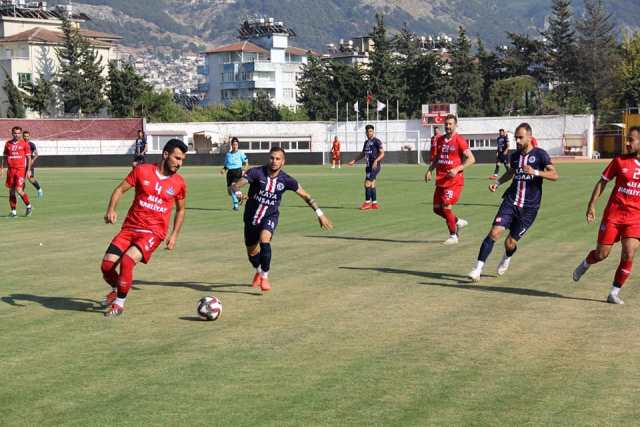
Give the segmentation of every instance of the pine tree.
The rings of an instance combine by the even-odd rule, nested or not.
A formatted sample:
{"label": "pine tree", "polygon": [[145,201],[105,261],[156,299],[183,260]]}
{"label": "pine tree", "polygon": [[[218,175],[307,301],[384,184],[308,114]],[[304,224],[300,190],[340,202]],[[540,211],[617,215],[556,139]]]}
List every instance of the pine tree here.
{"label": "pine tree", "polygon": [[255,121],[280,121],[280,115],[278,109],[274,105],[270,98],[266,93],[262,91],[258,91],[255,98],[252,101],[252,111],[250,115],[250,120]]}
{"label": "pine tree", "polygon": [[576,71],[576,63],[577,59],[575,31],[572,22],[571,0],[552,0],[551,8],[553,12],[549,18],[549,27],[543,34],[547,41],[545,45],[546,61],[546,71],[547,77],[553,86],[553,91],[554,97],[559,105],[563,108],[566,106],[573,91],[573,84]]}
{"label": "pine tree", "polygon": [[108,97],[110,104],[110,111],[116,117],[132,117],[135,111],[135,107],[140,101],[141,96],[145,91],[151,89],[137,73],[131,64],[124,64],[120,69],[116,61],[109,62],[109,74]]}
{"label": "pine tree", "polygon": [[376,14],[376,23],[370,35],[374,44],[374,49],[370,56],[369,68],[367,72],[368,76],[369,88],[374,98],[386,103],[389,100],[396,100],[402,97],[401,83],[399,77],[398,65],[394,59],[392,53],[393,46],[391,41],[387,36],[387,32],[384,23],[384,17],[380,14]]}
{"label": "pine tree", "polygon": [[40,72],[39,77],[36,81],[29,84],[25,87],[29,94],[26,98],[25,101],[26,106],[30,109],[38,112],[41,118],[52,114],[55,109],[56,100],[55,87],[54,83],[50,80],[47,80],[46,76]]}
{"label": "pine tree", "polygon": [[471,44],[463,27],[460,27],[457,39],[453,43],[451,51],[450,67],[451,77],[451,88],[456,101],[459,105],[459,113],[463,116],[468,116],[481,115],[483,111],[481,107],[481,94],[483,82],[482,77],[476,64],[470,52],[471,48]]}
{"label": "pine tree", "polygon": [[496,53],[487,50],[478,36],[478,43],[477,56],[479,70],[483,80],[482,99],[484,100],[488,100],[490,95],[490,90],[493,83],[501,78],[501,65]]}
{"label": "pine tree", "polygon": [[58,88],[65,113],[78,113],[81,111],[82,99],[85,95],[84,91],[85,89],[84,78],[81,71],[82,57],[82,41],[81,36],[76,28],[74,28],[70,20],[63,18],[62,23],[63,39],[62,46],[56,50],[59,62],[59,69],[57,75],[56,85]]}
{"label": "pine tree", "polygon": [[640,32],[630,36],[626,35],[622,45],[622,59],[623,61],[620,74],[621,86],[621,102],[623,107],[640,107]]}
{"label": "pine tree", "polygon": [[5,71],[5,81],[3,89],[7,95],[7,99],[6,103],[8,104],[6,116],[8,118],[24,118],[26,114],[23,98],[22,94],[20,90],[13,82],[10,75]]}
{"label": "pine tree", "polygon": [[82,84],[84,95],[80,100],[81,112],[89,114],[95,114],[107,106],[107,102],[104,91],[106,84],[106,80],[103,75],[104,67],[101,65],[102,59],[86,38],[80,36],[81,57],[80,66],[80,70],[82,77]]}

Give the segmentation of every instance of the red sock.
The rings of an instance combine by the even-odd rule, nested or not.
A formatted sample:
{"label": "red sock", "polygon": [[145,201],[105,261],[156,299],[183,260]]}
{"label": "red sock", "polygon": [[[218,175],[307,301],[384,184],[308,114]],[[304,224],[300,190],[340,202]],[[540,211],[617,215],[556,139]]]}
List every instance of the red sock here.
{"label": "red sock", "polygon": [[456,216],[451,209],[443,209],[444,213],[444,217],[446,221],[450,234],[456,234],[457,230],[456,224],[457,222],[457,218]]}
{"label": "red sock", "polygon": [[17,205],[17,200],[16,195],[12,193],[9,197],[9,201],[11,210],[15,210]]}
{"label": "red sock", "polygon": [[614,285],[617,287],[622,287],[627,279],[631,275],[633,262],[632,260],[621,260],[615,274],[614,279]]}
{"label": "red sock", "polygon": [[118,278],[118,285],[117,290],[119,298],[125,298],[132,285],[133,275],[133,270],[136,264],[136,263],[132,258],[125,254],[126,255],[122,255],[120,265],[120,274]]}
{"label": "red sock", "polygon": [[26,192],[21,195],[22,200],[26,206],[30,205],[30,201],[28,196]]}
{"label": "red sock", "polygon": [[103,277],[106,282],[113,287],[118,287],[118,274],[116,270],[117,262],[105,260],[103,260],[101,266],[101,270],[103,274]]}
{"label": "red sock", "polygon": [[441,217],[446,219],[443,208],[441,207],[436,207],[438,208],[434,208],[433,211],[436,215],[441,216]]}
{"label": "red sock", "polygon": [[597,255],[597,251],[595,250],[591,250],[593,251],[590,251],[586,259],[587,264],[591,265],[597,263],[601,261],[601,260],[597,258],[596,253]]}

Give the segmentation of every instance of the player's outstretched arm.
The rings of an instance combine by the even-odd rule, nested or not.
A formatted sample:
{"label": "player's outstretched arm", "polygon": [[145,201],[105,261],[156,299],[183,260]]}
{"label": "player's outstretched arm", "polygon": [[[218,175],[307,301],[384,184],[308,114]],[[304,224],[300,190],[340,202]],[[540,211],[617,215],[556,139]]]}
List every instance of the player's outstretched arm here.
{"label": "player's outstretched arm", "polygon": [[177,239],[183,224],[186,212],[186,203],[185,199],[176,199],[176,213],[174,219],[173,230],[169,237],[166,241],[166,250],[173,250],[175,247]]}
{"label": "player's outstretched arm", "polygon": [[110,224],[114,224],[117,220],[117,215],[116,208],[123,194],[127,191],[133,187],[125,179],[115,188],[112,194],[104,217],[105,223]]}
{"label": "player's outstretched arm", "polygon": [[348,162],[348,165],[352,166],[356,164],[355,163],[364,158],[365,155],[364,152],[360,152],[356,157],[356,158]]}
{"label": "player's outstretched arm", "polygon": [[331,221],[322,211],[319,207],[316,201],[300,186],[296,192],[315,212],[318,217],[318,220],[321,227],[323,229],[329,230],[333,228],[333,225]]}
{"label": "player's outstretched arm", "polygon": [[593,223],[595,219],[596,213],[596,205],[599,198],[603,192],[607,184],[607,180],[601,179],[595,185],[587,207],[586,215],[586,219],[589,224]]}
{"label": "player's outstretched arm", "polygon": [[515,174],[515,170],[514,170],[510,168],[500,177],[495,182],[490,185],[489,186],[490,191],[495,192],[499,186],[511,180]]}

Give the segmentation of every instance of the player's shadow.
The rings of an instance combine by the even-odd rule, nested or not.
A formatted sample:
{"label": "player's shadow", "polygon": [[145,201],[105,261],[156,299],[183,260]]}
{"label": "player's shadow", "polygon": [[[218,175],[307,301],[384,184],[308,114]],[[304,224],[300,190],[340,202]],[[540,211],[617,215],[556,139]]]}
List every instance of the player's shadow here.
{"label": "player's shadow", "polygon": [[[496,208],[500,206],[500,204],[496,204],[476,203],[456,203],[456,206],[468,206],[487,207],[496,207]],[[433,206],[433,202],[423,202],[422,204],[426,205]]]}
{"label": "player's shadow", "polygon": [[205,211],[230,211],[233,209],[229,208],[211,208],[191,207],[187,207],[186,210]]}
{"label": "player's shadow", "polygon": [[[381,267],[338,267],[341,269],[367,271],[374,271],[382,273],[400,274],[411,275],[424,278],[436,279],[453,281],[457,283],[469,283],[472,281],[469,277],[462,275],[450,273],[430,272],[423,271],[409,270]],[[487,275],[483,274],[482,277],[497,277],[494,275]]]}
{"label": "player's shadow", "polygon": [[252,289],[250,284],[218,283],[183,281],[154,281],[134,280],[132,285],[151,286],[186,287],[200,292],[207,293],[214,291],[217,293],[230,293],[243,294],[257,296],[262,296],[261,292],[227,289],[228,288],[247,288]]}
{"label": "player's shadow", "polygon": [[33,302],[37,303],[48,309],[55,310],[90,312],[97,312],[102,313],[103,308],[99,305],[97,301],[82,298],[56,297],[42,296],[30,294],[13,294],[0,298],[0,300],[10,305],[18,307],[23,307],[27,305],[21,302],[29,303]]}
{"label": "player's shadow", "polygon": [[427,243],[425,244],[441,243],[441,241],[419,240],[413,240],[391,239],[384,238],[362,237],[345,236],[321,235],[307,235],[303,237],[310,238],[335,239],[339,240],[362,241],[376,242],[395,243]]}
{"label": "player's shadow", "polygon": [[[341,210],[350,209],[359,209],[359,207],[355,206],[354,207],[336,206],[324,206],[324,205],[320,208],[325,209],[343,209]],[[282,207],[293,208],[302,208],[309,209],[309,205],[290,205],[288,206],[284,206]]]}

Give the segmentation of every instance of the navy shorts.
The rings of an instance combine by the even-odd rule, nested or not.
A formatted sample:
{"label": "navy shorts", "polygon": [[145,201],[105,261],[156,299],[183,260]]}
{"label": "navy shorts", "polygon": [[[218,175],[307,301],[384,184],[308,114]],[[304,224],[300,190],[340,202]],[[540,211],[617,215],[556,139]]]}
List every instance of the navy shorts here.
{"label": "navy shorts", "polygon": [[517,241],[525,235],[525,234],[533,224],[538,212],[538,208],[521,208],[516,206],[511,202],[504,200],[503,201],[494,220],[493,225],[510,229],[510,236]]}
{"label": "navy shorts", "polygon": [[505,164],[507,163],[507,156],[506,156],[502,153],[498,153],[497,158],[497,162],[499,162]]}
{"label": "navy shorts", "polygon": [[274,236],[278,223],[278,215],[273,215],[268,217],[263,218],[261,222],[254,226],[251,221],[245,221],[244,228],[244,232],[245,246],[253,246],[260,242],[260,235],[262,230],[267,230]]}
{"label": "navy shorts", "polygon": [[227,186],[228,188],[232,183],[236,182],[242,178],[243,172],[242,168],[239,168],[235,169],[229,169],[228,168],[226,176]]}
{"label": "navy shorts", "polygon": [[381,166],[379,163],[378,168],[374,169],[372,167],[368,166],[367,166],[365,170],[366,174],[365,175],[365,179],[369,181],[375,181],[377,177],[381,170]]}
{"label": "navy shorts", "polygon": [[145,156],[135,156],[133,161],[139,164],[142,164],[146,162],[146,160]]}

